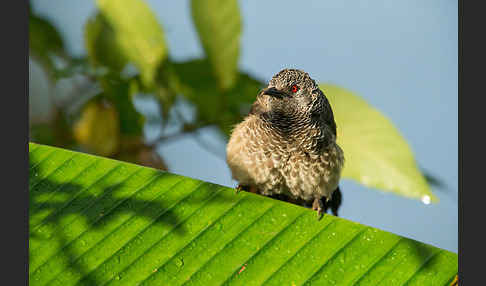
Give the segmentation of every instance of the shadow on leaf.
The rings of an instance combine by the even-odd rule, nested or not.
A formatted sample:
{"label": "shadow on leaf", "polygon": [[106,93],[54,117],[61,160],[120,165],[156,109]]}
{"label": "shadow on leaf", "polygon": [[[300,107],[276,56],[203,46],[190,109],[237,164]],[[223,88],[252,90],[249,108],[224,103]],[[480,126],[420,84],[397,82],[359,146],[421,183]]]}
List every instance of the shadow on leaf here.
{"label": "shadow on leaf", "polygon": [[[167,173],[146,169],[139,169],[119,183],[111,184],[105,182],[106,176],[88,186],[70,183],[58,183],[47,177],[31,183],[29,190],[29,231],[30,277],[35,280],[39,279],[60,282],[58,276],[64,271],[63,279],[67,279],[65,274],[67,270],[70,281],[82,279],[84,285],[98,285],[97,281],[92,273],[97,269],[110,264],[113,259],[118,260],[125,258],[126,248],[141,247],[140,255],[133,257],[127,257],[125,268],[136,262],[146,251],[157,245],[163,245],[165,236],[184,236],[186,231],[184,222],[195,216],[201,216],[201,209],[207,206],[224,203],[227,197],[217,195],[222,188],[208,183],[202,183]],[[139,175],[142,171],[157,174],[141,185],[130,185],[130,178]],[[100,252],[107,251],[111,255],[99,261],[91,261],[90,253]],[[43,164],[36,165],[30,160],[30,173],[39,172]],[[158,185],[161,181],[165,183]]]}

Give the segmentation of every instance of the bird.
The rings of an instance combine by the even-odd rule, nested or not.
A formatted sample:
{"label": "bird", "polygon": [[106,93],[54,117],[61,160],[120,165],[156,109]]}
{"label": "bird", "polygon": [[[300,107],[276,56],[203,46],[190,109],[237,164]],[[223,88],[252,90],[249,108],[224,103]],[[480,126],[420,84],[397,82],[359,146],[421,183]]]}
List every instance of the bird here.
{"label": "bird", "polygon": [[226,149],[226,160],[234,180],[238,182],[237,191],[243,190],[308,206],[317,212],[318,220],[331,206],[331,210],[336,217],[342,199],[339,182],[344,162],[343,151],[336,141],[336,124],[331,106],[326,96],[309,74],[299,69],[283,69],[272,77],[267,86],[258,93],[247,116],[233,128]]}

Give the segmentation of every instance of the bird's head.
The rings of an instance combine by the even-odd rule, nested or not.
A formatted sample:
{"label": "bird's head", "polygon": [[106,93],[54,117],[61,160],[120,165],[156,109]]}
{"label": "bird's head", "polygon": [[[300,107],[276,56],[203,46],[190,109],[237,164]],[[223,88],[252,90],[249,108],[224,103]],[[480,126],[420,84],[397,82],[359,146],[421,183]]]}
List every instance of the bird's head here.
{"label": "bird's head", "polygon": [[269,82],[268,86],[259,93],[256,101],[252,107],[251,113],[256,114],[275,125],[278,128],[287,130],[291,132],[293,129],[310,124],[314,126],[326,127],[336,135],[336,127],[331,107],[325,95],[319,88],[315,81],[305,72],[295,69],[285,69],[274,75]]}

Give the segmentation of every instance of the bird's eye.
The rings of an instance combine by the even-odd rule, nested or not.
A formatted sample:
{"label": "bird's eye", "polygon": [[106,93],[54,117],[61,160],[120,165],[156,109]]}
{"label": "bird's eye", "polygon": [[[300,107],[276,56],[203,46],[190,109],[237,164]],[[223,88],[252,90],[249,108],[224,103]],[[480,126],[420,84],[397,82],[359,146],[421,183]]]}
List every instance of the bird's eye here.
{"label": "bird's eye", "polygon": [[291,89],[292,93],[296,93],[299,89],[299,87],[298,86],[294,84],[295,85],[292,85]]}

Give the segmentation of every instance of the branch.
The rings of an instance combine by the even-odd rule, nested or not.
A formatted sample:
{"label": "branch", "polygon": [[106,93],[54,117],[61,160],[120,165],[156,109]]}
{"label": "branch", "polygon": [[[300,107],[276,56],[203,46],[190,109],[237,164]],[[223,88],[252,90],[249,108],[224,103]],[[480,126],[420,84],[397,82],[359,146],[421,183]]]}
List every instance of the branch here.
{"label": "branch", "polygon": [[158,144],[162,142],[165,142],[177,139],[185,135],[191,134],[198,144],[204,149],[213,155],[225,161],[225,155],[223,155],[219,152],[219,148],[213,146],[200,137],[199,130],[202,128],[208,127],[212,125],[211,123],[199,124],[188,123],[181,113],[177,108],[173,108],[174,112],[177,119],[183,126],[182,130],[178,132],[171,135],[161,136],[155,140],[150,144],[154,145]]}

